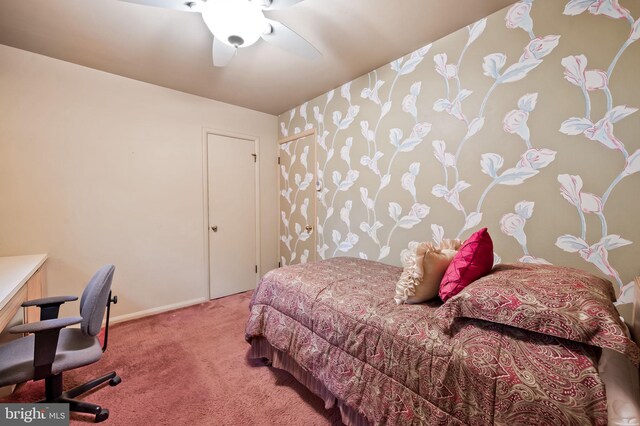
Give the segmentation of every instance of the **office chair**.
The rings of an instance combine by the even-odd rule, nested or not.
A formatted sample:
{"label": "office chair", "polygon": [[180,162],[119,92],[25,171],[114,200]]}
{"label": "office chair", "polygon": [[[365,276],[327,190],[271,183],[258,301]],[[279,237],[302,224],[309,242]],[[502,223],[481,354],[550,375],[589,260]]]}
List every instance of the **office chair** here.
{"label": "office chair", "polygon": [[[58,318],[59,308],[63,303],[78,300],[75,296],[50,297],[24,302],[23,307],[36,306],[40,307],[40,321],[16,326],[9,329],[9,333],[33,333],[0,346],[0,387],[25,382],[29,380],[45,380],[45,399],[40,403],[68,403],[71,411],[94,414],[96,423],[106,420],[110,412],[98,405],[73,399],[107,381],[112,386],[118,385],[121,381],[114,371],[63,393],[63,372],[94,363],[99,360],[107,345],[110,308],[111,303],[117,303],[117,296],[112,297],[110,288],[115,268],[113,265],[105,265],[95,273],[85,288],[80,301],[80,317]],[[101,329],[106,308],[107,314],[104,343],[102,347],[97,336]],[[66,328],[75,324],[80,324],[80,328]]]}

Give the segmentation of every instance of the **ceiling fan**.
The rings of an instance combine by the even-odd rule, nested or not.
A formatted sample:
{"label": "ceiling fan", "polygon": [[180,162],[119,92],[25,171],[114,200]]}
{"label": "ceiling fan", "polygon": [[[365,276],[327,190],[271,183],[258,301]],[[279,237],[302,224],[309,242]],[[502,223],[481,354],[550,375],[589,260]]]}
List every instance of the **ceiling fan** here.
{"label": "ceiling fan", "polygon": [[205,23],[214,36],[213,47],[213,64],[217,67],[225,67],[236,54],[238,49],[250,46],[257,42],[260,38],[283,49],[302,57],[313,59],[321,56],[320,52],[307,41],[285,25],[277,21],[269,19],[263,13],[267,11],[284,9],[299,3],[304,0],[131,0],[120,0],[126,2],[190,12],[196,12],[201,13]]}

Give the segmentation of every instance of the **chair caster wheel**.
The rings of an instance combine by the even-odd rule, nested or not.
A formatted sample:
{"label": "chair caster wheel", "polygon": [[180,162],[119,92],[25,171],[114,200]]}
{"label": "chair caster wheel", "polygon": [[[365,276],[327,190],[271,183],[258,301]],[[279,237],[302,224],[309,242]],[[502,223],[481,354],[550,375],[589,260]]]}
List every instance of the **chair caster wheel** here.
{"label": "chair caster wheel", "polygon": [[110,386],[116,386],[121,383],[121,378],[118,376],[116,376],[110,380],[109,383]]}
{"label": "chair caster wheel", "polygon": [[95,417],[95,423],[101,422],[108,419],[109,415],[109,410],[107,409],[102,409]]}

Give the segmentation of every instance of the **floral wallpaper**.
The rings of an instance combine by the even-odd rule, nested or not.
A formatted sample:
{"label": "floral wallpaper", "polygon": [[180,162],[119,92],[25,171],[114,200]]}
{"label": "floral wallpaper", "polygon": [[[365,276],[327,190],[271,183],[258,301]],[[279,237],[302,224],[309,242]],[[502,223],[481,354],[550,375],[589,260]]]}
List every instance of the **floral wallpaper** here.
{"label": "floral wallpaper", "polygon": [[[316,129],[317,258],[355,256],[399,265],[401,252],[412,241],[465,238],[480,227],[487,226],[494,240],[496,262],[552,263],[577,267],[608,277],[621,293],[621,301],[631,296],[633,276],[640,275],[640,227],[634,213],[640,211],[640,85],[638,81],[640,62],[640,2],[633,0],[522,0],[507,8],[279,116],[281,138],[312,128]],[[287,223],[280,226],[282,242],[297,240]],[[297,191],[307,178],[282,188],[280,201],[288,191]],[[282,264],[296,262],[291,250],[280,251]],[[288,174],[288,163],[283,164],[281,174]],[[283,222],[290,212],[282,210]]]}

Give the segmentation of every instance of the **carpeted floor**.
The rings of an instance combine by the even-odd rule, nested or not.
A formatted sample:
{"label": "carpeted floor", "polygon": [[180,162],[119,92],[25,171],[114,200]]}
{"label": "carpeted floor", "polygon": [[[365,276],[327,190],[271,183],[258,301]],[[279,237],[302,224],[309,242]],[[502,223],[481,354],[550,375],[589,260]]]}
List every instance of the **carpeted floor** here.
{"label": "carpeted floor", "polygon": [[[115,388],[106,385],[81,399],[99,404],[110,410],[110,417],[103,425],[169,425],[173,426],[214,425],[341,425],[338,409],[325,410],[322,401],[310,392],[286,372],[264,366],[261,362],[246,359],[249,346],[244,339],[244,328],[248,316],[249,292],[220,299],[195,306],[114,325],[110,330],[109,347],[98,363],[65,374],[65,390],[112,370],[116,370],[123,382]],[[23,383],[10,398],[0,399],[0,402],[31,402],[44,397],[44,381]],[[72,423],[91,423],[93,417],[72,413]]]}

